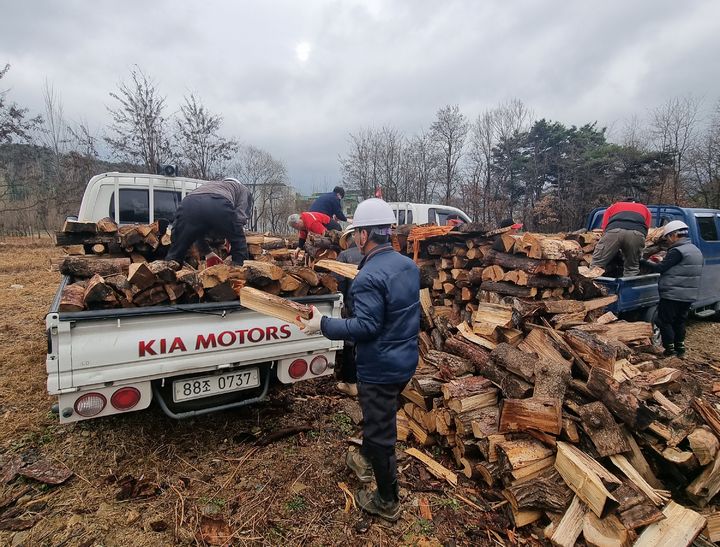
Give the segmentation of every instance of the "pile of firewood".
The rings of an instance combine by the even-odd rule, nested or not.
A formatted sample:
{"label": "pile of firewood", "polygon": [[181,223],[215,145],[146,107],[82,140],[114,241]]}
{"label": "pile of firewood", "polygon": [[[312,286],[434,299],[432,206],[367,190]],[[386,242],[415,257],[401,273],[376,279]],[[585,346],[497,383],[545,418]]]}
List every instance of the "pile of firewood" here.
{"label": "pile of firewood", "polygon": [[[446,446],[462,473],[499,495],[515,527],[542,523],[546,538],[556,545],[574,545],[582,534],[589,545],[652,545],[690,545],[701,531],[711,542],[720,539],[720,514],[706,509],[720,489],[720,415],[702,399],[702,387],[681,372],[677,359],[663,359],[651,342],[653,333],[650,323],[621,321],[604,308],[615,300],[578,273],[578,265],[596,236],[543,236],[511,232],[434,234],[424,239],[420,231],[408,236],[408,253],[416,254],[427,287],[420,291],[423,314],[418,371],[402,395],[406,402],[398,414],[398,439],[411,439],[423,446]],[[454,472],[436,461],[425,461],[430,472],[452,483],[458,479]]]}

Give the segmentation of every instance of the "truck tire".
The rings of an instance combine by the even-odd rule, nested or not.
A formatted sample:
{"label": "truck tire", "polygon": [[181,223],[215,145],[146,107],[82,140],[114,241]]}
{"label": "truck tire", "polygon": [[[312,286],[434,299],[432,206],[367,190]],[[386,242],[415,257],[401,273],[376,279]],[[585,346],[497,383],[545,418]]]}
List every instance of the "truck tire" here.
{"label": "truck tire", "polygon": [[651,340],[654,345],[659,347],[662,346],[660,331],[656,323],[658,308],[657,304],[647,309],[644,314],[643,319],[644,321],[649,322],[652,326],[652,330],[653,334]]}

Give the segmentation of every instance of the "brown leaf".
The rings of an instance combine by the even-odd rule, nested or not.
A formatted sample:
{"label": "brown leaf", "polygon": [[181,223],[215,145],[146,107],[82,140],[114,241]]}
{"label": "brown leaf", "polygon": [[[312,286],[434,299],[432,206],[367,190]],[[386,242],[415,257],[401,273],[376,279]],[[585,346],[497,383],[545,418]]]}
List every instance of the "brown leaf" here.
{"label": "brown leaf", "polygon": [[8,483],[14,479],[17,475],[19,470],[23,464],[21,457],[16,454],[6,454],[0,457],[0,483]]}
{"label": "brown leaf", "polygon": [[157,495],[160,491],[156,484],[153,483],[147,479],[141,479],[139,480],[132,476],[128,475],[117,481],[118,488],[115,493],[115,499],[119,501],[136,498],[148,498]]}
{"label": "brown leaf", "polygon": [[224,545],[230,542],[232,535],[231,529],[226,521],[221,518],[213,518],[206,516],[202,516],[200,522],[200,540],[212,545]]}
{"label": "brown leaf", "polygon": [[48,460],[39,460],[32,464],[24,467],[19,470],[19,474],[28,478],[34,479],[40,482],[54,485],[61,484],[69,479],[74,473],[65,466],[55,465]]}
{"label": "brown leaf", "polygon": [[30,515],[13,518],[7,518],[0,520],[0,529],[10,531],[20,531],[28,529],[35,525],[42,517],[38,514]]}

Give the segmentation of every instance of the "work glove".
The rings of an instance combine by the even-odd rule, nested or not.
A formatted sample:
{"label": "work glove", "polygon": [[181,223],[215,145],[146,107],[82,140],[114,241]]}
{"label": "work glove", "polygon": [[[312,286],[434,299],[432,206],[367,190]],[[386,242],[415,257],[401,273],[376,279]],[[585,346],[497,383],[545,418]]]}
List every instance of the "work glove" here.
{"label": "work glove", "polygon": [[312,306],[311,311],[311,315],[310,319],[304,319],[299,316],[299,320],[302,325],[301,329],[302,329],[305,334],[309,335],[319,333],[321,332],[321,322],[324,315],[314,306]]}

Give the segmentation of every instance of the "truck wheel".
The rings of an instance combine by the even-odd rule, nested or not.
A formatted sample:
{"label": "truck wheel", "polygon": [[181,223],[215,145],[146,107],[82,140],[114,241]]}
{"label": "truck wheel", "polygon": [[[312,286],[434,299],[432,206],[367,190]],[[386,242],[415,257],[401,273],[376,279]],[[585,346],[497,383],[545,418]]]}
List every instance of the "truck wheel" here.
{"label": "truck wheel", "polygon": [[662,346],[660,331],[656,323],[658,307],[654,306],[647,309],[644,314],[643,320],[650,323],[652,326],[652,332],[653,332],[651,340],[653,345],[658,346]]}

